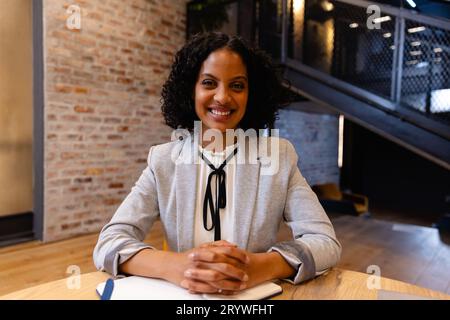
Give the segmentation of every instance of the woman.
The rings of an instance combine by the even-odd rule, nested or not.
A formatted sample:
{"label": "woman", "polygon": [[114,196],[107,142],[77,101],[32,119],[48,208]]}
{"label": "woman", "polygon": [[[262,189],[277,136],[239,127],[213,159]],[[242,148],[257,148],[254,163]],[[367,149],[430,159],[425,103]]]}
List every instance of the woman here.
{"label": "woman", "polygon": [[[259,50],[249,47],[242,39],[219,33],[209,33],[196,36],[177,53],[169,77],[162,90],[162,110],[167,124],[175,129],[183,129],[189,133],[172,142],[152,147],[148,156],[148,165],[109,223],[102,229],[94,253],[96,267],[115,275],[119,273],[166,279],[195,293],[213,293],[232,294],[271,279],[283,278],[297,283],[314,277],[336,264],[340,256],[341,248],[329,219],[297,167],[297,155],[291,143],[281,138],[265,138],[257,134],[243,142],[239,139],[226,139],[230,130],[238,129],[242,130],[272,128],[282,101],[282,85],[269,58]],[[157,217],[161,219],[171,251],[159,251],[142,242]],[[283,219],[291,229],[294,237],[291,241],[276,242],[278,228]],[[245,148],[253,141],[269,143],[273,148],[263,155],[262,148],[257,148],[256,161],[250,162],[250,148]],[[194,122],[200,120],[202,132],[212,132],[214,139],[189,135],[194,130]],[[274,170],[263,173],[263,158],[270,158],[276,165]]]}

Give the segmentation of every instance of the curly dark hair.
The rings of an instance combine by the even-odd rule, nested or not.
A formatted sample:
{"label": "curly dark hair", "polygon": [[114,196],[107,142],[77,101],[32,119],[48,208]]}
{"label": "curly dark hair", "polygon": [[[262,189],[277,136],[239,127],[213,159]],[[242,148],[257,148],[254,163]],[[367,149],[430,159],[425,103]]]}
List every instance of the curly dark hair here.
{"label": "curly dark hair", "polygon": [[210,32],[196,35],[177,52],[170,74],[162,89],[162,111],[166,124],[175,129],[184,129],[193,130],[195,120],[199,120],[195,110],[193,94],[198,75],[202,64],[213,51],[220,49],[227,48],[239,54],[247,68],[249,87],[249,94],[246,112],[238,127],[246,130],[250,128],[256,129],[273,128],[278,115],[277,110],[289,102],[289,94],[283,84],[280,70],[266,53],[260,49],[251,47],[246,41],[237,36],[231,36],[218,32]]}

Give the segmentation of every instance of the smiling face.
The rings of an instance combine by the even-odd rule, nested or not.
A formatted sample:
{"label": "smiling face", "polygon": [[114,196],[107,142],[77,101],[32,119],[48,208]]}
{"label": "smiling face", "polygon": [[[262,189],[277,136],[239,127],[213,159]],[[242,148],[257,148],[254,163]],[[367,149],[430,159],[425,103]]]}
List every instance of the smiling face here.
{"label": "smiling face", "polygon": [[202,64],[195,87],[195,110],[197,115],[202,122],[204,131],[207,129],[217,129],[224,133],[226,129],[236,129],[245,113],[248,99],[248,77],[246,67],[239,54],[229,49],[224,48],[212,52]]}

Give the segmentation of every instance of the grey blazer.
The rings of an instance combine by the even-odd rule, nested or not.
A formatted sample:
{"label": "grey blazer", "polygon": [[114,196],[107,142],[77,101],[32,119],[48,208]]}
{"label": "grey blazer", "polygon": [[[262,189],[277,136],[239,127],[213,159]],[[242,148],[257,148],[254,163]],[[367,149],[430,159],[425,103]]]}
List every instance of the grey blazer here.
{"label": "grey blazer", "polygon": [[[261,159],[258,155],[258,162],[236,164],[234,207],[236,211],[234,238],[238,246],[251,252],[278,251],[297,272],[291,280],[296,283],[312,278],[336,264],[340,258],[341,248],[331,223],[316,197],[297,167],[298,157],[293,146],[289,141],[279,138],[268,139],[279,139],[279,160],[277,173],[263,176]],[[196,196],[196,183],[197,165],[194,160],[195,156],[193,138],[187,138],[151,147],[148,156],[148,164],[129,194],[117,210],[109,223],[102,229],[93,254],[95,264],[98,269],[106,271],[115,276],[118,274],[118,266],[142,249],[152,247],[142,242],[156,219],[160,218],[171,250],[181,252],[193,248],[194,238],[194,213]],[[277,235],[280,223],[283,219],[292,230],[294,240],[276,243]]]}

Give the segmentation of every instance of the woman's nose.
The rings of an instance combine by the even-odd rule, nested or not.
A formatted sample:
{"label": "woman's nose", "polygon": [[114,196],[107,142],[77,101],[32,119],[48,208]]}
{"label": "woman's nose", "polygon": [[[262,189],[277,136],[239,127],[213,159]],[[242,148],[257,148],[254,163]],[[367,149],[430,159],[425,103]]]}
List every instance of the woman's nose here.
{"label": "woman's nose", "polygon": [[227,89],[221,86],[219,87],[218,87],[216,92],[214,96],[214,100],[220,104],[222,105],[226,105],[230,102],[231,98]]}

